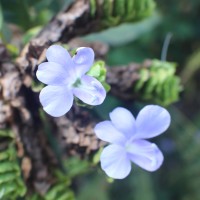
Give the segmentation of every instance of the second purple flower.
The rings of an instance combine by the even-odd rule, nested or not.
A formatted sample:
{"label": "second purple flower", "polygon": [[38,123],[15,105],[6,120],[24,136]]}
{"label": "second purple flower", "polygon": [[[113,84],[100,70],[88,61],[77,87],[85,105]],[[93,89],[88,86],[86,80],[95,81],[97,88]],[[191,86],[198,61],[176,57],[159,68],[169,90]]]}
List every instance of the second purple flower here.
{"label": "second purple flower", "polygon": [[101,165],[102,168],[110,178],[121,179],[127,177],[131,170],[131,162],[133,162],[142,168],[148,171],[154,171],[158,169],[161,165],[164,158],[162,153],[157,146],[157,145],[146,140],[147,139],[152,138],[159,135],[165,131],[169,127],[171,119],[170,115],[167,110],[159,106],[153,105],[148,105],[141,110],[138,115],[136,119],[134,117],[131,112],[124,108],[120,107],[116,108],[110,113],[110,117],[111,121],[104,121],[97,124],[94,129],[96,134],[98,138],[104,141],[111,143],[110,145],[104,148],[100,157]]}

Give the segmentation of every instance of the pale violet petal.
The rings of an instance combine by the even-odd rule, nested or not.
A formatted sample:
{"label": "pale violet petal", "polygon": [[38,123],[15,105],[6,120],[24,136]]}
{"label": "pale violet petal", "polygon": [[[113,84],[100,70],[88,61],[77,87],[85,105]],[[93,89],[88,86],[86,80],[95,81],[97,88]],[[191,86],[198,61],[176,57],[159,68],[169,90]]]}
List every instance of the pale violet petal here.
{"label": "pale violet petal", "polygon": [[127,152],[127,154],[130,160],[142,168],[148,171],[154,171],[158,169],[162,165],[164,158],[162,153],[156,144],[149,142],[145,140],[135,140],[131,143],[127,144],[126,148]]}
{"label": "pale violet petal", "polygon": [[94,131],[98,138],[104,141],[111,143],[124,145],[126,141],[126,139],[123,134],[116,129],[110,121],[104,121],[99,123],[95,126]]}
{"label": "pale violet petal", "polygon": [[127,156],[125,149],[121,146],[114,144],[112,144],[104,148],[100,157],[101,167],[109,177],[116,179],[122,179],[126,177],[127,177],[131,170],[131,163]]}
{"label": "pale violet petal", "polygon": [[106,92],[104,88],[100,82],[96,79],[90,76],[86,75],[84,75],[80,80],[81,83],[76,87],[73,88],[73,92],[76,97],[77,97],[82,101],[87,104],[92,105],[97,105],[102,104],[106,96]]}
{"label": "pale violet petal", "polygon": [[130,111],[124,108],[120,107],[116,108],[110,113],[110,118],[113,124],[119,131],[124,133],[124,135],[128,138],[132,137],[135,133],[135,119]]}
{"label": "pale violet petal", "polygon": [[72,59],[75,67],[75,71],[76,71],[78,77],[80,77],[86,73],[87,72],[88,72],[92,65],[94,61],[94,53],[93,49],[86,47],[81,47],[76,50],[76,54],[74,55]]}
{"label": "pale violet petal", "polygon": [[73,102],[73,96],[72,92],[65,87],[63,86],[53,86],[49,85],[42,89],[40,93],[39,98],[44,110],[50,115],[56,117],[62,116],[63,115],[69,111],[72,106]]}
{"label": "pale violet petal", "polygon": [[67,68],[73,67],[73,64],[72,59],[70,55],[66,49],[59,45],[53,45],[49,47],[46,52],[46,56],[48,61],[53,62],[54,62],[63,66]]}
{"label": "pale violet petal", "polygon": [[139,113],[136,119],[136,121],[137,133],[136,138],[145,139],[154,137],[158,135],[159,135],[165,131],[166,131],[170,124],[171,118],[169,113],[165,108],[155,105],[147,105],[149,106],[145,106]]}
{"label": "pale violet petal", "polygon": [[69,76],[66,69],[61,65],[53,62],[45,62],[41,64],[40,64],[36,73],[37,79],[46,84],[55,85],[59,85],[66,84],[68,82],[69,78]]}

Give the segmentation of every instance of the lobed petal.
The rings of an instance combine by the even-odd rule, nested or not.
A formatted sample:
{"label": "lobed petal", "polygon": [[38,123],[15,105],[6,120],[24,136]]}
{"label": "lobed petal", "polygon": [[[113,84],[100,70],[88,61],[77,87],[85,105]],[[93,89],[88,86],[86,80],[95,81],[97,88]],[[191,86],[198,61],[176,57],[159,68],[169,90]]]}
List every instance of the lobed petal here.
{"label": "lobed petal", "polygon": [[109,177],[116,179],[122,179],[126,177],[127,177],[131,170],[131,163],[129,159],[127,157],[126,152],[124,148],[118,145],[114,144],[113,144],[104,148],[100,157],[101,165],[102,168]]}
{"label": "lobed petal", "polygon": [[145,106],[139,113],[136,119],[136,121],[137,133],[136,138],[145,139],[154,137],[158,135],[159,135],[165,131],[166,131],[170,124],[171,118],[169,112],[165,109],[159,106],[153,105],[147,105],[149,106]]}
{"label": "lobed petal", "polygon": [[37,79],[46,84],[57,85],[61,85],[66,83],[68,75],[66,70],[62,65],[52,62],[45,62],[41,64],[40,64],[36,73]]}
{"label": "lobed petal", "polygon": [[72,106],[73,102],[73,95],[71,91],[67,90],[67,88],[63,86],[54,86],[51,85],[47,86],[41,90],[39,98],[44,110],[50,115],[54,117],[59,117],[63,115],[69,111]]}
{"label": "lobed petal", "polygon": [[59,45],[53,45],[51,46],[47,49],[46,54],[47,59],[49,62],[53,62],[61,65],[67,69],[68,68],[73,67],[73,64],[72,59],[70,55],[66,49]]}
{"label": "lobed petal", "polygon": [[142,168],[148,171],[154,171],[158,169],[162,165],[164,158],[162,153],[157,146],[153,143],[149,142],[145,140],[135,140],[135,141],[128,145],[127,148],[127,154],[130,160]]}
{"label": "lobed petal", "polygon": [[91,105],[97,105],[102,104],[106,96],[106,92],[104,88],[100,82],[96,79],[90,76],[86,75],[83,75],[81,79],[81,83],[78,87],[74,87],[73,90],[74,95],[84,102],[85,103]]}
{"label": "lobed petal", "polygon": [[126,141],[126,139],[123,134],[116,129],[110,121],[104,121],[99,123],[95,126],[94,130],[97,137],[102,140],[110,143],[119,144],[124,145]]}
{"label": "lobed petal", "polygon": [[86,73],[87,72],[88,72],[92,65],[94,61],[94,53],[93,49],[86,47],[81,47],[77,49],[76,53],[73,57],[72,60],[74,64],[76,73],[78,77],[80,77]]}
{"label": "lobed petal", "polygon": [[135,119],[130,111],[124,108],[120,107],[116,108],[110,113],[110,118],[114,126],[121,132],[127,137],[125,138],[129,138],[131,137],[135,134],[136,130]]}

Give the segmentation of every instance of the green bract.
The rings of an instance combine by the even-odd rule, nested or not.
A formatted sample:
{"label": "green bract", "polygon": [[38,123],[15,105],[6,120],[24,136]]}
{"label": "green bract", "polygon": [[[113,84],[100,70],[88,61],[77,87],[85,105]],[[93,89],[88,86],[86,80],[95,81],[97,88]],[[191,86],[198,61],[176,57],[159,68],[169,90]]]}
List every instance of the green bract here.
{"label": "green bract", "polygon": [[159,61],[160,60],[152,60],[152,61],[151,65],[147,68],[141,68],[139,71],[140,78],[135,84],[133,87],[133,91],[138,94],[140,95],[143,100],[149,100],[164,106],[166,106],[172,103],[177,101],[179,98],[179,94],[182,89],[182,87],[180,83],[180,79],[179,77],[175,75],[176,68],[176,64],[175,63]]}

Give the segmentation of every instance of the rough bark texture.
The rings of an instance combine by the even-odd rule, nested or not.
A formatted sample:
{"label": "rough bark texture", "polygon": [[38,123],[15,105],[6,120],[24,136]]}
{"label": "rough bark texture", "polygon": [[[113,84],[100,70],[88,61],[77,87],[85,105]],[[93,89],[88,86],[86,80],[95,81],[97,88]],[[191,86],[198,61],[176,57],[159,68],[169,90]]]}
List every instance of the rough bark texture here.
{"label": "rough bark texture", "polygon": [[128,64],[130,65],[124,66],[117,66],[110,68],[108,68],[107,77],[107,83],[110,84],[111,88],[111,90],[110,92],[114,95],[122,99],[127,100],[139,99],[140,97],[136,94],[134,93],[133,86],[135,82],[139,79],[140,79],[140,75],[139,75],[138,71],[143,68],[147,68],[151,66],[151,60],[147,60],[143,63],[142,64],[132,63]]}
{"label": "rough bark texture", "polygon": [[[45,50],[52,44],[58,42],[67,42],[72,49],[79,46],[89,46],[93,48],[96,55],[96,59],[100,59],[104,58],[108,50],[108,46],[97,42],[93,43],[86,43],[80,40],[81,39],[68,41],[77,36],[98,30],[98,15],[95,21],[90,16],[89,1],[82,0],[78,0],[65,10],[56,15],[42,31],[24,47],[24,48],[14,64],[11,60],[11,58],[4,45],[0,43],[0,129],[11,128],[15,132],[17,149],[19,156],[22,160],[22,165],[23,175],[28,185],[35,190],[43,194],[49,188],[53,181],[51,170],[54,166],[59,166],[59,159],[56,153],[52,147],[52,141],[49,140],[48,134],[50,134],[60,146],[61,156],[64,157],[77,154],[81,157],[85,157],[98,149],[103,143],[96,138],[93,129],[96,119],[87,109],[79,108],[75,105],[68,114],[59,118],[52,118],[46,115],[46,121],[51,122],[51,128],[41,119],[39,110],[40,106],[38,94],[31,89],[32,80],[35,79],[35,72],[39,63],[45,61]],[[136,64],[129,64],[131,65],[116,68],[108,69],[107,82],[112,86],[111,93],[125,99],[134,98],[130,92],[132,88],[132,84],[139,78],[137,71],[141,66]]]}

